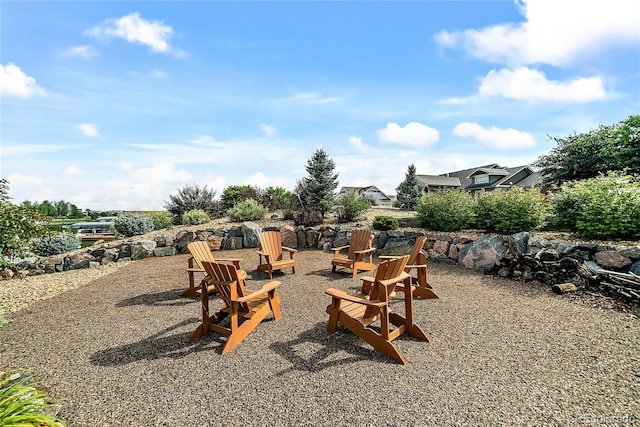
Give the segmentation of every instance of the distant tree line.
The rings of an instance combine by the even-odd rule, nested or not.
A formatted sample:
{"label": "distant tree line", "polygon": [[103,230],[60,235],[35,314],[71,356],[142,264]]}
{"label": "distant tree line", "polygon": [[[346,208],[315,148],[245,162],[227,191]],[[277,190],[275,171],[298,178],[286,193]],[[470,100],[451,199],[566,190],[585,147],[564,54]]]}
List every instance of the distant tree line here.
{"label": "distant tree line", "polygon": [[22,202],[22,207],[35,210],[46,217],[51,217],[82,218],[86,216],[84,211],[80,209],[74,204],[63,200],[53,201],[45,200],[41,202],[37,202],[26,201]]}

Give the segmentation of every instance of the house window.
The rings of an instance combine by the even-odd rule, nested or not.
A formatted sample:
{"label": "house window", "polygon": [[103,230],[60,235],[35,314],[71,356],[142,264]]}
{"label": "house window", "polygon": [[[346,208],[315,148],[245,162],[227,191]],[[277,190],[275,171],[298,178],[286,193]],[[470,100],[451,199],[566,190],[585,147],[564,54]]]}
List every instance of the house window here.
{"label": "house window", "polygon": [[480,175],[482,176],[478,176],[474,177],[474,182],[475,184],[479,184],[488,183],[489,181],[489,176],[487,175]]}

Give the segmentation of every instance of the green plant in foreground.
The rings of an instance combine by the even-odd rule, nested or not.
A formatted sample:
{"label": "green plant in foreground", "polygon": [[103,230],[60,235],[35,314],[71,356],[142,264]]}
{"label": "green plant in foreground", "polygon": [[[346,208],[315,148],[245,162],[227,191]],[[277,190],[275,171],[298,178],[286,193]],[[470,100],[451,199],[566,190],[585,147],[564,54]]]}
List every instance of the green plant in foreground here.
{"label": "green plant in foreground", "polygon": [[11,372],[0,372],[0,425],[5,426],[66,426],[66,423],[55,415],[56,410],[51,401],[43,391],[39,390],[32,384],[29,376],[20,371],[15,371]]}

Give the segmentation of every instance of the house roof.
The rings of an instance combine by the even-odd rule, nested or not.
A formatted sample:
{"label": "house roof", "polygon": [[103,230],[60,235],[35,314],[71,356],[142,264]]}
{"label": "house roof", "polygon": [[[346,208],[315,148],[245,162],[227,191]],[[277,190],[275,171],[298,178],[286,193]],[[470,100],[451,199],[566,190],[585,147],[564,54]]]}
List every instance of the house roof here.
{"label": "house roof", "polygon": [[361,187],[343,186],[340,191],[340,193],[347,192],[353,192],[359,194],[372,190],[379,193],[385,197],[389,200],[391,200],[391,197],[386,194],[376,186],[375,185],[371,185],[369,186]]}
{"label": "house roof", "polygon": [[461,185],[460,179],[457,177],[450,177],[438,175],[416,175],[417,179],[427,186],[440,187],[452,187],[459,188]]}
{"label": "house roof", "polygon": [[[463,170],[446,173],[437,176],[447,179],[459,179],[460,184],[459,187],[467,189],[495,188],[500,186],[504,186],[508,187],[513,186],[529,187],[533,185],[538,185],[542,183],[542,175],[528,165],[524,165],[515,167],[503,167],[498,164],[489,164]],[[473,177],[479,174],[487,174],[491,176],[500,176],[500,178],[492,182],[478,184],[474,184]],[[429,177],[430,182],[437,182],[432,175],[417,175],[417,177],[427,184],[421,177]]]}

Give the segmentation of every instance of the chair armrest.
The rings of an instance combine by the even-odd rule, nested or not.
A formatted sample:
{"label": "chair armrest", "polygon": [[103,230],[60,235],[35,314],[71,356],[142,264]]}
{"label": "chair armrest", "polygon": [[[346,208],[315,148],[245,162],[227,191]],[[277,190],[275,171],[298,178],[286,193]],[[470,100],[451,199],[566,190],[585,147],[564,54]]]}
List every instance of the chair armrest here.
{"label": "chair armrest", "polygon": [[331,288],[325,290],[325,293],[333,297],[333,298],[337,298],[364,305],[374,307],[382,307],[388,304],[383,301],[374,300],[370,300],[356,296],[350,295],[343,291]]}
{"label": "chair armrest", "polygon": [[290,252],[294,253],[298,251],[299,250],[291,248],[283,246],[282,245],[282,249],[286,250]]}
{"label": "chair armrest", "polygon": [[263,286],[261,289],[254,291],[249,294],[234,300],[236,302],[242,303],[247,302],[256,297],[256,295],[265,294],[281,286],[281,282],[277,281],[272,281]]}
{"label": "chair armrest", "polygon": [[411,276],[407,273],[406,272],[402,272],[401,274],[393,278],[384,280],[379,280],[379,283],[385,286],[388,286],[397,283],[406,279]]}
{"label": "chair armrest", "polygon": [[425,268],[428,266],[425,264],[421,264],[417,265],[407,265],[406,264],[405,269],[420,268]]}
{"label": "chair armrest", "polygon": [[240,262],[244,259],[240,258],[230,258],[220,259],[216,258],[216,261],[225,262]]}
{"label": "chair armrest", "polygon": [[350,247],[350,245],[345,245],[347,246],[335,247],[337,248],[332,248],[333,251],[337,253],[342,250],[346,249]]}
{"label": "chair armrest", "polygon": [[267,256],[267,254],[259,250],[256,250],[256,253],[262,256]]}
{"label": "chair armrest", "polygon": [[203,269],[202,269],[194,267],[195,268],[186,268],[185,271],[188,272],[203,272],[204,274],[205,270]]}
{"label": "chair armrest", "polygon": [[356,251],[354,251],[354,253],[361,254],[366,254],[375,251],[375,248],[368,248],[368,249]]}

